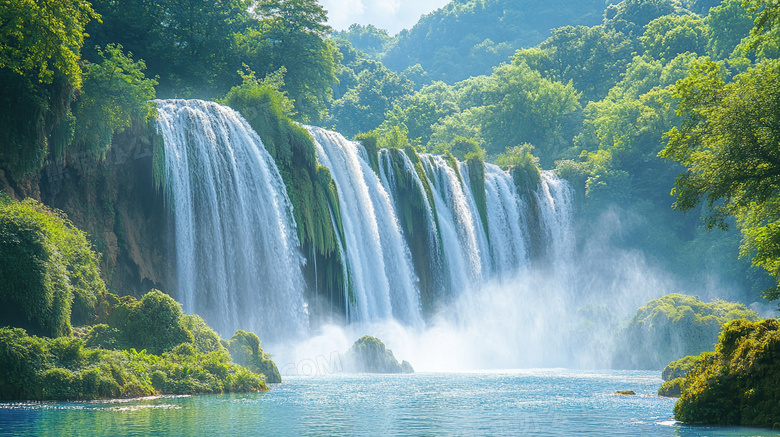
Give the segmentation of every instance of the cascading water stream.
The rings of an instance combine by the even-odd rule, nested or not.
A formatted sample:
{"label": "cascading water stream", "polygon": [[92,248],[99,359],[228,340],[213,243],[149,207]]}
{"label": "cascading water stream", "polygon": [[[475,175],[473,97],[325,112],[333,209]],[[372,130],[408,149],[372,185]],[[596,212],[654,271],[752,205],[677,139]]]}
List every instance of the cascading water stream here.
{"label": "cascading water stream", "polygon": [[166,200],[172,213],[176,259],[177,295],[186,312],[201,314],[223,337],[229,338],[238,328],[256,332],[264,340],[271,341],[299,336],[308,330],[308,318],[304,295],[305,285],[301,271],[302,258],[300,254],[291,205],[286,193],[284,183],[272,158],[265,149],[260,138],[237,112],[212,102],[192,100],[158,100],[158,129],[164,139]]}
{"label": "cascading water stream", "polygon": [[556,273],[568,279],[572,274],[570,270],[573,264],[574,245],[575,239],[572,223],[573,217],[573,190],[568,182],[560,178],[553,171],[542,171],[539,189],[534,192],[539,205],[542,227],[548,246],[547,253],[552,266]]}
{"label": "cascading water stream", "polygon": [[339,193],[339,201],[346,243],[346,261],[349,265],[350,283],[356,297],[355,308],[349,311],[354,321],[371,322],[393,318],[413,326],[421,326],[423,322],[417,280],[411,262],[411,256],[398,223],[391,199],[378,177],[360,154],[362,147],[337,133],[314,127],[307,127],[314,140],[319,162],[329,169]]}
{"label": "cascading water stream", "polygon": [[529,206],[519,195],[514,181],[509,173],[492,164],[485,163],[485,182],[488,225],[490,232],[490,246],[494,269],[497,276],[514,273],[517,269],[528,266],[529,261],[528,244],[529,239],[528,230],[529,225],[527,215]]}
{"label": "cascading water stream", "polygon": [[421,159],[428,178],[432,186],[434,202],[438,217],[444,255],[450,275],[451,293],[456,295],[465,290],[481,283],[483,267],[477,227],[478,215],[471,207],[464,191],[464,185],[453,168],[441,156],[422,154]]}
{"label": "cascading water stream", "polygon": [[[424,327],[421,293],[415,267],[425,273],[427,305],[449,290],[450,300],[463,296],[461,304],[489,291],[488,282],[495,279],[515,281],[539,254],[552,261],[556,275],[564,279],[573,254],[572,188],[552,172],[542,172],[539,186],[529,195],[519,192],[511,175],[492,164],[485,164],[484,226],[466,163],[448,163],[443,156],[421,154],[415,164],[403,150],[380,150],[378,174],[371,167],[366,149],[338,134],[315,127],[306,127],[313,139],[319,163],[328,168],[338,191],[339,212],[344,235],[337,243],[346,280],[346,313],[348,321],[364,323],[395,321],[414,328]],[[166,199],[171,211],[176,268],[176,294],[186,311],[200,314],[226,338],[239,328],[257,332],[264,341],[276,342],[308,332],[308,312],[302,268],[304,262],[284,181],[258,135],[238,113],[218,104],[200,101],[158,100],[158,129],[165,143]],[[414,263],[407,238],[424,235],[425,240],[416,242]],[[469,320],[468,311],[458,307],[451,308],[456,319]],[[532,241],[541,241],[543,254],[537,253]],[[404,213],[403,228],[395,207]]]}

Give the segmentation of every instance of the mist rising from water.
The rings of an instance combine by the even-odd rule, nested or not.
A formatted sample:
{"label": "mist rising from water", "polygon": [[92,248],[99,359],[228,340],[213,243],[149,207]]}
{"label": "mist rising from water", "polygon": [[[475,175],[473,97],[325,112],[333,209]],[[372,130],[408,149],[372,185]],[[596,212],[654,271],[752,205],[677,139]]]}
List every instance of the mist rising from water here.
{"label": "mist rising from water", "polygon": [[621,230],[617,215],[606,213],[601,219],[605,227],[602,234],[592,236],[566,264],[561,263],[520,269],[500,279],[491,280],[463,291],[458,298],[442,309],[422,328],[412,328],[394,321],[345,325],[331,324],[322,327],[308,339],[299,343],[268,346],[283,374],[321,375],[337,369],[336,362],[360,336],[369,335],[380,338],[399,360],[408,360],[417,371],[458,371],[530,368],[557,368],[605,369],[611,367],[614,333],[646,302],[675,290],[676,285],[672,277],[649,263],[641,252],[616,248],[609,243],[612,232]]}

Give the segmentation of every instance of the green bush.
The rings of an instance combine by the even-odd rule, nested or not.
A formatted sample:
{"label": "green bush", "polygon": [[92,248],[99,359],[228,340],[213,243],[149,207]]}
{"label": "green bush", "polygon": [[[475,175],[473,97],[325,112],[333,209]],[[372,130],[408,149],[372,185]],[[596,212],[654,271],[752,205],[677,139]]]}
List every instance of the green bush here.
{"label": "green bush", "polygon": [[192,334],[193,338],[193,343],[199,353],[203,353],[220,351],[224,350],[217,333],[211,327],[210,328],[200,316],[194,314],[192,315],[182,315],[180,321],[181,326]]}
{"label": "green bush", "polygon": [[674,361],[668,364],[662,371],[662,378],[664,381],[668,381],[679,378],[684,378],[687,373],[702,359],[702,355],[690,355]]}
{"label": "green bush", "polygon": [[720,300],[708,303],[702,302],[698,298],[681,294],[674,293],[650,301],[638,310],[630,322],[616,335],[616,346],[613,358],[613,367],[618,368],[643,369],[662,369],[668,362],[690,355],[695,355],[713,349],[722,325],[726,322],[740,318],[758,320],[758,315],[742,304],[728,302]]}
{"label": "green bush", "polygon": [[180,306],[174,299],[158,290],[152,290],[140,300],[127,308],[128,312],[127,317],[123,324],[118,327],[126,337],[128,346],[139,350],[146,349],[149,353],[158,355],[173,348],[182,343],[190,343],[194,341],[193,335],[181,325],[180,320],[183,314]]}
{"label": "green bush", "polygon": [[36,334],[51,336],[71,335],[71,322],[78,325],[93,322],[98,297],[106,291],[104,281],[100,278],[99,259],[83,232],[74,227],[63,213],[49,208],[31,199],[16,203],[6,198],[0,201],[0,275],[4,282],[0,292],[0,326],[6,325],[23,327]]}
{"label": "green bush", "polygon": [[[231,362],[231,358],[225,349],[203,353],[190,343],[183,343],[160,355],[151,354],[144,350],[112,350],[88,347],[90,340],[85,343],[82,339],[69,337],[53,339],[28,336],[23,329],[1,328],[0,333],[0,394],[1,400],[80,400],[145,396],[162,393],[218,393],[262,390],[266,389],[263,377]],[[91,340],[96,332],[109,332],[103,324],[100,329],[93,329],[89,335]]]}
{"label": "green bush", "polygon": [[271,356],[263,351],[260,345],[260,341],[256,334],[249,332],[238,330],[226,346],[235,363],[245,367],[252,372],[259,373],[265,375],[267,383],[281,383],[281,377],[275,363],[271,360]]}
{"label": "green bush", "polygon": [[711,352],[706,352],[698,356],[691,355],[672,362],[663,369],[662,374],[662,378],[665,382],[660,388],[658,392],[658,396],[675,397],[681,396],[682,387],[686,374]]}
{"label": "green bush", "polygon": [[754,321],[741,319],[727,323],[720,335],[715,353],[705,354],[687,374],[682,384],[682,393],[674,409],[675,418],[683,423],[776,427],[780,427],[780,321],[773,319]]}

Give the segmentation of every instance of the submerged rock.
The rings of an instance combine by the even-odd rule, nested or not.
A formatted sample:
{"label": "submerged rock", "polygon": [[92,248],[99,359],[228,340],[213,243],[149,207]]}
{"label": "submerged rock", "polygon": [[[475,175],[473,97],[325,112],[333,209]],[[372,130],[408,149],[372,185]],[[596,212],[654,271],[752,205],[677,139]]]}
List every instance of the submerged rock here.
{"label": "submerged rock", "polygon": [[355,342],[346,355],[345,369],[352,372],[363,373],[414,373],[414,370],[410,363],[406,361],[399,363],[391,350],[387,349],[383,343],[377,338],[369,336],[363,336]]}
{"label": "submerged rock", "polygon": [[636,393],[634,391],[630,390],[618,390],[620,391],[616,391],[616,395],[636,395]]}

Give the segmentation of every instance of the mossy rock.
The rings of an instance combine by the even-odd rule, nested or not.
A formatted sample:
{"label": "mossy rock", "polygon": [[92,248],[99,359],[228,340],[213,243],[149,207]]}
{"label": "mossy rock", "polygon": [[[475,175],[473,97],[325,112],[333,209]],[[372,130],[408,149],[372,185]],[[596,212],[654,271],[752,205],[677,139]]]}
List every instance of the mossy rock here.
{"label": "mossy rock", "polygon": [[225,342],[227,350],[229,351],[231,356],[236,363],[245,367],[251,371],[265,376],[266,382],[273,383],[281,383],[282,379],[277,367],[271,359],[271,355],[264,352],[259,339],[257,335],[253,333],[239,330],[234,335],[230,341]]}
{"label": "mossy rock", "polygon": [[377,338],[369,336],[364,336],[357,340],[349,350],[346,355],[347,361],[345,368],[351,371],[361,373],[387,373],[391,374],[404,373],[414,373],[412,366],[407,362],[399,363],[392,352]]}

